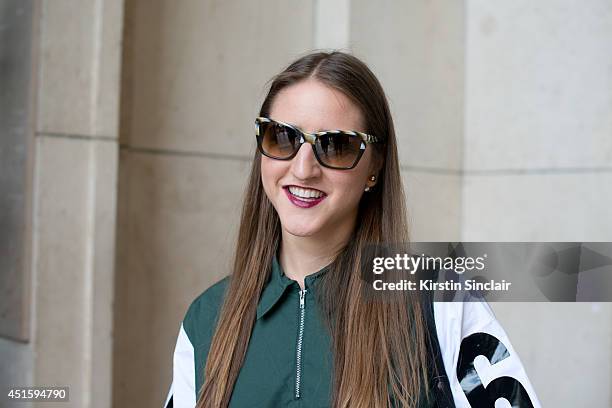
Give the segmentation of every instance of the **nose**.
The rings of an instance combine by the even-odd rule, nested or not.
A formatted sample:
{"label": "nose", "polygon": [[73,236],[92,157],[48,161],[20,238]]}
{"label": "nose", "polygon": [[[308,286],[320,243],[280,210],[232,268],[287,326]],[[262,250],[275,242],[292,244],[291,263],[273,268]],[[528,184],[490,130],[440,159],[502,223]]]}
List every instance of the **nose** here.
{"label": "nose", "polygon": [[292,159],[291,168],[292,173],[296,178],[305,180],[306,179],[315,178],[321,175],[321,167],[314,154],[312,147],[309,143],[304,143],[300,148],[296,156]]}

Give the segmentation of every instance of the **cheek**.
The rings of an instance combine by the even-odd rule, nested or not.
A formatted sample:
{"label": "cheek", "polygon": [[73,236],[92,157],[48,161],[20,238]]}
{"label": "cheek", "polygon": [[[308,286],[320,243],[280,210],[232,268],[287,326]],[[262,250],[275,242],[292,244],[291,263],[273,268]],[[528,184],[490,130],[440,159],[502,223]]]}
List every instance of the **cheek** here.
{"label": "cheek", "polygon": [[280,161],[271,159],[267,157],[263,156],[261,160],[261,178],[264,189],[269,197],[272,192],[272,190],[285,171],[284,168],[284,163]]}
{"label": "cheek", "polygon": [[364,188],[361,174],[351,177],[338,177],[331,180],[333,185],[337,200],[339,200],[340,205],[344,207],[355,207],[362,196]]}
{"label": "cheek", "polygon": [[365,193],[366,181],[368,176],[370,159],[369,155],[365,155],[354,170],[347,173],[338,173],[330,174],[330,180],[334,186],[334,191],[338,193],[337,198],[339,207],[351,209],[357,206],[361,198]]}
{"label": "cheek", "polygon": [[341,186],[341,188],[346,197],[352,199],[352,201],[358,201],[363,194],[366,186],[366,181],[368,176],[370,161],[370,152],[366,152],[356,167],[349,173],[345,174],[339,173],[335,181],[336,185]]}

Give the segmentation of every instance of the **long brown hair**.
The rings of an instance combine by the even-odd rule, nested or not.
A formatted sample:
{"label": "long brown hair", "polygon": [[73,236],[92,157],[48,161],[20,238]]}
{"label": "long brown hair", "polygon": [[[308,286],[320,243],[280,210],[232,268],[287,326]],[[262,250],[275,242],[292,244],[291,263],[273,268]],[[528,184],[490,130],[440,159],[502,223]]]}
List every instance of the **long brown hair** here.
{"label": "long brown hair", "polygon": [[[427,334],[421,301],[397,291],[387,292],[384,299],[368,296],[365,282],[360,275],[360,261],[364,245],[408,242],[408,232],[404,196],[400,173],[394,127],[386,97],[380,83],[366,65],[356,57],[342,52],[315,52],[299,58],[274,78],[260,111],[260,116],[268,116],[275,96],[284,88],[309,78],[313,78],[345,94],[360,108],[367,133],[383,138],[385,144],[374,144],[374,157],[382,165],[375,188],[364,194],[359,204],[358,219],[351,238],[337,254],[328,271],[320,280],[317,298],[332,338],[334,365],[331,407],[387,408],[393,403],[400,407],[417,407],[427,386],[426,344]],[[279,217],[264,191],[260,178],[261,154],[256,150],[245,195],[231,277],[205,367],[205,380],[198,399],[197,408],[227,407],[239,372],[243,362],[255,320],[258,301],[269,276],[272,260],[281,238]]]}

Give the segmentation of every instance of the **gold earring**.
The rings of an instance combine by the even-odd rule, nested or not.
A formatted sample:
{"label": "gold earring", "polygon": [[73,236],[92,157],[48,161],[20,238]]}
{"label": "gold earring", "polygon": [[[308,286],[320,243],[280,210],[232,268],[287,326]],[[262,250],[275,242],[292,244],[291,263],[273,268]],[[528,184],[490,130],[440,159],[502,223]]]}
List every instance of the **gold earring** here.
{"label": "gold earring", "polygon": [[[369,177],[369,181],[373,182],[376,181],[376,176],[374,175],[372,175]],[[370,188],[369,186],[365,188],[364,191],[367,192],[371,191],[371,186]]]}

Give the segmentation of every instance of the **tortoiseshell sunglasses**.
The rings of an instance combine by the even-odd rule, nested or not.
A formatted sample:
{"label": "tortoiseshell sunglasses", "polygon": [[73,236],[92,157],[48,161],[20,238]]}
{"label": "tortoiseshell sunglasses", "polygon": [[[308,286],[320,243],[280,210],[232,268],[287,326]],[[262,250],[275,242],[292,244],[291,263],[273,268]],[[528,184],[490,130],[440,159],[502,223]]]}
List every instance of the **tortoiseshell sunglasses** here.
{"label": "tortoiseshell sunglasses", "polygon": [[356,131],[331,130],[312,133],[307,133],[293,125],[263,117],[259,117],[255,119],[257,144],[261,153],[270,158],[281,160],[290,160],[296,155],[302,144],[306,142],[312,145],[315,157],[322,166],[333,169],[351,169],[356,166],[365,150],[367,144],[383,142],[375,136]]}

